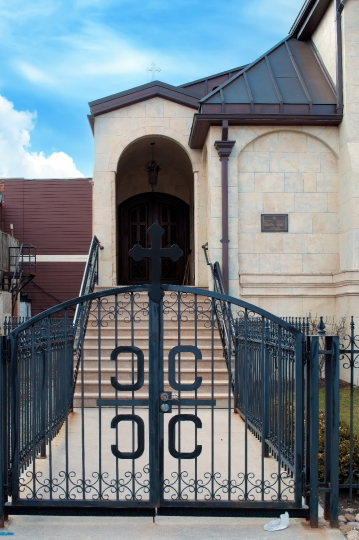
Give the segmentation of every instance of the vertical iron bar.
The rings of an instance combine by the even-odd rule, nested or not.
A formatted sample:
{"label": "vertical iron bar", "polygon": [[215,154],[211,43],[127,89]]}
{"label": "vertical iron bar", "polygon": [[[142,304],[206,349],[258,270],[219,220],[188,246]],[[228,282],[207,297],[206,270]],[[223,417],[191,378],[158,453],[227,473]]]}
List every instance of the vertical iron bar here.
{"label": "vertical iron bar", "polygon": [[319,410],[319,395],[318,391],[319,381],[319,336],[310,336],[310,392],[309,403],[310,401],[309,413],[311,417],[310,428],[310,494],[309,507],[310,523],[311,527],[318,527],[318,466]]}
{"label": "vertical iron bar", "polygon": [[99,430],[98,445],[99,453],[98,457],[99,477],[99,498],[102,499],[102,415],[101,400],[102,394],[101,359],[101,302],[99,298],[97,300],[97,312],[98,328],[97,337],[98,359],[98,393],[99,399],[98,414]]}
{"label": "vertical iron bar", "polygon": [[[114,314],[115,334],[115,342],[114,344],[116,349],[118,346],[118,295],[115,295],[114,300],[115,304],[114,308],[115,310]],[[119,500],[119,460],[116,456],[116,499]],[[116,407],[115,406],[116,416],[118,415],[118,391],[116,387],[115,391]],[[115,363],[115,372],[116,380],[118,380],[118,357]],[[131,301],[131,331],[133,328],[134,323],[133,318],[132,305]],[[118,429],[116,429],[116,447],[118,448],[119,439],[118,438]],[[130,344],[133,345],[133,338]],[[130,296],[130,297],[132,301],[132,297]]]}
{"label": "vertical iron bar", "polygon": [[[131,346],[135,345],[134,344],[133,321],[134,323],[134,292],[130,293],[131,317]],[[132,498],[135,499],[136,488],[135,483],[135,459],[131,459],[132,469]],[[134,377],[134,354],[132,351],[131,356],[131,371],[132,375],[131,380],[132,385],[134,385],[135,378]],[[136,423],[132,422],[132,453],[135,449],[135,424]],[[136,399],[135,398],[135,392],[136,391],[132,390],[132,400]],[[132,415],[136,414],[135,413],[135,408],[132,404]],[[115,431],[118,433],[118,430]],[[117,360],[116,363],[117,366]]]}
{"label": "vertical iron bar", "polygon": [[311,416],[310,406],[311,380],[311,367],[310,354],[312,342],[308,334],[307,336],[306,343],[306,351],[307,353],[306,357],[305,372],[305,403],[305,485],[307,486],[307,490],[305,493],[305,502],[307,506],[309,506],[310,498],[310,492],[308,488],[310,487],[310,450]]}
{"label": "vertical iron bar", "polygon": [[[48,383],[49,391],[48,396],[49,402],[48,406],[49,416],[49,432],[48,436],[49,444],[49,467],[50,501],[53,497],[53,486],[52,463],[53,465],[52,456],[52,440],[53,434],[52,430],[53,426],[53,417],[55,416],[53,410],[53,384],[56,380],[53,374],[53,366],[50,335],[51,330],[50,325],[50,318],[47,318],[47,344],[48,366],[48,370],[47,374],[48,378]],[[55,411],[56,414],[56,408]]]}
{"label": "vertical iron bar", "polygon": [[[197,308],[198,310],[197,301],[197,294],[194,294],[194,330],[195,334],[194,341],[194,345],[196,348],[198,344],[197,333],[198,332],[197,325]],[[195,500],[197,500],[198,494],[198,461],[196,456],[195,461]],[[195,398],[196,402],[195,409],[195,415],[197,418],[198,410],[197,403],[198,393],[196,388],[195,393]],[[195,447],[197,447],[198,439],[197,429],[195,429]],[[197,378],[197,361],[195,361],[195,381]]]}
{"label": "vertical iron bar", "polygon": [[278,399],[277,408],[277,438],[278,443],[277,447],[278,457],[277,459],[278,463],[278,500],[281,501],[281,460],[282,436],[282,426],[283,404],[283,398],[282,394],[283,388],[283,368],[282,339],[282,327],[278,326],[278,388],[277,401]]}
{"label": "vertical iron bar", "polygon": [[40,409],[39,413],[40,415],[41,433],[41,437],[43,441],[41,445],[41,458],[46,458],[46,353],[44,347],[41,352],[40,359]]}
{"label": "vertical iron bar", "polygon": [[295,353],[295,360],[294,365],[295,373],[294,400],[292,399],[292,409],[294,406],[294,423],[293,421],[295,431],[293,448],[294,460],[294,490],[295,501],[298,507],[302,507],[303,479],[303,429],[304,425],[303,410],[303,347],[304,345],[302,333],[296,336]]}
{"label": "vertical iron bar", "polygon": [[10,347],[11,361],[10,365],[11,377],[11,392],[10,399],[11,415],[13,422],[11,433],[11,445],[12,467],[11,475],[12,481],[12,502],[13,504],[17,502],[19,493],[19,453],[20,417],[19,404],[20,400],[19,395],[19,382],[17,368],[18,370],[18,338],[14,336],[13,332],[10,333]]}
{"label": "vertical iron bar", "polygon": [[162,329],[160,323],[163,306],[162,300],[156,304],[149,296],[149,424],[150,428],[149,433],[149,459],[150,469],[149,473],[150,477],[150,503],[154,508],[158,508],[160,504],[160,456],[159,451],[160,447],[159,414],[159,391],[160,387],[159,374],[162,334]]}
{"label": "vertical iron bar", "polygon": [[231,405],[232,389],[232,376],[231,378],[232,370],[232,342],[230,334],[231,329],[230,326],[230,321],[227,312],[227,316],[223,322],[224,326],[227,326],[228,344],[228,386],[227,390],[228,394],[228,432],[228,500],[231,501],[231,488],[232,484],[231,479],[231,441],[231,419],[232,409]]}
{"label": "vertical iron bar", "polygon": [[215,309],[215,301],[212,297],[211,302],[211,398],[212,402],[211,411],[211,499],[214,500],[214,404],[213,406],[214,398],[214,341]]}
{"label": "vertical iron bar", "polygon": [[[82,496],[85,501],[86,495],[86,488],[85,465],[85,428],[84,405],[85,400],[84,373],[84,333],[83,329],[84,325],[84,313],[83,304],[81,304],[81,317],[80,321],[79,340],[81,340],[80,351],[81,380],[81,453],[82,483]],[[91,304],[90,307],[91,310]]]}
{"label": "vertical iron bar", "polygon": [[262,419],[261,424],[262,427],[261,440],[261,497],[264,501],[265,481],[265,471],[264,458],[268,456],[268,445],[265,443],[268,435],[268,424],[269,402],[269,389],[267,383],[268,378],[267,359],[267,335],[268,331],[267,327],[268,321],[262,316],[261,323],[261,415]]}
{"label": "vertical iron bar", "polygon": [[[330,483],[331,473],[330,469],[331,465],[331,448],[333,432],[332,431],[332,425],[331,412],[333,395],[332,397],[333,384],[331,380],[332,370],[332,360],[333,362],[332,354],[325,354],[325,427],[324,460],[324,481],[328,487]],[[328,520],[330,515],[331,499],[331,492],[324,492],[324,519]],[[332,347],[331,339],[329,336],[325,336],[325,349],[329,351]]]}
{"label": "vertical iron bar", "polygon": [[243,371],[244,385],[244,401],[245,423],[245,479],[244,500],[247,501],[248,499],[248,381],[248,329],[248,312],[245,308],[244,319],[244,337],[245,341],[244,348],[244,367]]}
{"label": "vertical iron bar", "polygon": [[327,350],[332,350],[331,361],[331,374],[330,378],[332,385],[331,393],[332,399],[332,404],[330,413],[330,417],[326,417],[326,424],[330,422],[331,426],[332,436],[330,448],[330,458],[331,462],[330,467],[331,496],[330,515],[330,527],[338,527],[339,486],[339,409],[340,405],[339,396],[339,336],[333,336],[328,339],[326,346]]}
{"label": "vertical iron bar", "polygon": [[5,392],[5,364],[6,360],[3,355],[4,351],[4,342],[5,338],[1,336],[0,339],[0,491],[1,489],[0,498],[0,528],[4,527],[5,504],[6,500],[4,489],[5,485],[7,464],[6,453],[6,439],[7,435],[5,409],[6,411]]}
{"label": "vertical iron bar", "polygon": [[66,499],[69,499],[69,435],[69,427],[68,423],[69,411],[69,396],[68,363],[67,335],[68,325],[67,309],[65,309],[64,320],[65,325],[64,332],[65,351],[64,354],[64,378],[63,382],[65,386],[65,401],[64,405],[65,421],[65,455],[66,463],[65,461],[66,471]]}
{"label": "vertical iron bar", "polygon": [[351,322],[350,353],[350,449],[349,453],[350,457],[349,468],[349,477],[350,481],[349,486],[349,499],[352,500],[353,498],[353,457],[354,435],[354,375],[355,355],[354,357],[355,342],[354,327],[353,316]]}

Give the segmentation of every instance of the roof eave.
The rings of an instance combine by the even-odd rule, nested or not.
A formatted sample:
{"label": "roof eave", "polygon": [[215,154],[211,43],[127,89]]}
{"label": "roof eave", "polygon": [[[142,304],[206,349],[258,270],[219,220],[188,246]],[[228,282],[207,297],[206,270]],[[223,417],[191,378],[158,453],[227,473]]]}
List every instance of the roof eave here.
{"label": "roof eave", "polygon": [[306,0],[301,10],[291,28],[289,34],[299,40],[305,40],[310,38],[317,27],[329,5],[332,0]]}
{"label": "roof eave", "polygon": [[335,126],[339,125],[343,118],[342,114],[319,115],[315,114],[297,115],[271,114],[229,114],[223,113],[213,114],[195,113],[188,144],[193,149],[202,149],[206,139],[210,126],[215,125],[221,125],[223,120],[228,120],[229,126],[248,125],[259,125],[286,126],[307,125],[330,126]]}
{"label": "roof eave", "polygon": [[198,106],[199,96],[197,97],[174,87],[157,82],[157,84],[144,85],[141,87],[137,87],[125,92],[111,96],[111,99],[93,101],[89,103],[92,116],[97,116],[155,97],[161,97],[185,106],[198,110]]}

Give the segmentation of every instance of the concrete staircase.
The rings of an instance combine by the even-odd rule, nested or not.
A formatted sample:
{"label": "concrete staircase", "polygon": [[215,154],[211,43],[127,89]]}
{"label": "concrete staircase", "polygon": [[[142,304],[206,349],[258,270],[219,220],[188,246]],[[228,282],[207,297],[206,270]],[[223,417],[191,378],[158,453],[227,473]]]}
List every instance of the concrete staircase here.
{"label": "concrete staircase", "polygon": [[[115,305],[113,296],[103,299],[99,310],[97,304],[91,308],[95,310],[90,316],[84,346],[83,371],[80,367],[75,393],[74,406],[96,407],[99,396],[103,399],[127,398],[148,399],[148,347],[149,343],[148,332],[149,319],[146,309],[148,298],[147,293],[136,293],[132,306],[133,312],[137,312],[133,323],[130,322],[131,305],[129,296],[125,299],[118,294],[117,321],[113,315]],[[164,359],[164,389],[177,394],[177,390],[172,389],[168,382],[168,354],[171,349],[179,344],[197,346],[202,353],[202,359],[197,362],[197,375],[202,377],[202,384],[195,395],[195,391],[181,391],[181,398],[216,399],[216,407],[228,407],[228,373],[223,355],[218,329],[211,329],[211,301],[207,298],[197,296],[197,317],[190,308],[195,295],[187,295],[181,303],[181,321],[177,316],[178,305],[172,293],[166,293],[164,300],[164,337],[163,341]],[[122,385],[137,381],[137,357],[129,353],[120,354],[117,362],[109,360],[111,352],[116,346],[134,345],[143,351],[145,360],[145,382],[142,388],[134,392],[116,392],[111,383],[110,378],[115,375]],[[176,380],[183,383],[195,381],[195,361],[192,353],[182,353],[176,357]],[[99,315],[101,319],[100,329],[97,323]]]}

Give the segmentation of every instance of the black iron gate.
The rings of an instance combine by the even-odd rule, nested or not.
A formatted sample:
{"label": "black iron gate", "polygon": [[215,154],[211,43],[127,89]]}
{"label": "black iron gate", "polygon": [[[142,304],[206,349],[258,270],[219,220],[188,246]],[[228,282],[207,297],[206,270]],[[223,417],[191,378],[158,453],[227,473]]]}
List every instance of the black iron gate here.
{"label": "black iron gate", "polygon": [[[224,515],[250,514],[263,515],[278,514],[279,509],[291,509],[291,515],[304,515],[303,496],[304,439],[303,434],[303,335],[284,321],[243,301],[214,292],[188,287],[159,285],[161,256],[177,259],[182,254],[178,246],[160,250],[161,227],[154,225],[148,230],[153,242],[151,250],[135,246],[130,253],[137,260],[144,256],[152,258],[153,285],[117,288],[98,292],[66,302],[31,319],[11,332],[9,361],[2,362],[1,380],[2,396],[2,479],[5,513],[55,512],[98,512],[155,514],[206,513]],[[88,318],[86,337],[83,325],[74,326],[72,320],[77,305]],[[73,355],[74,342],[81,343],[79,357]],[[223,355],[223,334],[228,335],[226,355]]]}

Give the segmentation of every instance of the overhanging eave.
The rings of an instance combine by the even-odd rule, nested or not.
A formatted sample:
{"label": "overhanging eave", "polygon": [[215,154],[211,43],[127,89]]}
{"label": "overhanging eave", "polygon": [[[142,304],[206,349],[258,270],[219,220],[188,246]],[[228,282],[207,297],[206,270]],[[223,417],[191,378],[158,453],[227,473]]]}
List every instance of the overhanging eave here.
{"label": "overhanging eave", "polygon": [[197,113],[194,116],[188,145],[193,149],[202,149],[206,139],[210,126],[222,125],[222,120],[228,120],[229,126],[248,125],[254,125],[289,126],[308,125],[327,126],[338,126],[344,117],[340,114],[318,115],[314,114],[298,115],[270,114],[237,114],[237,115],[221,113],[217,114],[209,114]]}

